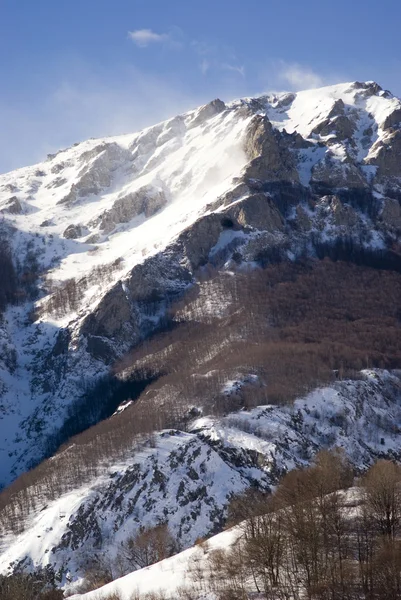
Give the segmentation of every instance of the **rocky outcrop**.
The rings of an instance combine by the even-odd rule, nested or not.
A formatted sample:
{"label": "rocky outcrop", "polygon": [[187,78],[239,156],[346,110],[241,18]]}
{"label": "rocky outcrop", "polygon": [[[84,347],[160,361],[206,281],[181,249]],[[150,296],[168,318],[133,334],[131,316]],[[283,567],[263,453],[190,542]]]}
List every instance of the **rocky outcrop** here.
{"label": "rocky outcrop", "polygon": [[[97,307],[85,320],[81,328],[81,333],[93,337],[113,339],[116,343],[129,341],[133,344],[139,339],[139,328],[138,324],[134,318],[134,309],[131,305],[130,300],[121,282],[118,282],[104,297]],[[95,355],[98,353],[96,348]]]}
{"label": "rocky outcrop", "polygon": [[271,232],[284,230],[285,222],[283,217],[272,200],[269,195],[261,193],[251,195],[243,201],[235,206],[225,214],[230,215],[237,223],[243,227],[250,227],[259,230]]}
{"label": "rocky outcrop", "polygon": [[5,206],[3,210],[8,213],[14,215],[19,215],[23,213],[24,211],[23,206],[21,202],[18,198],[17,196],[12,196],[8,201]]}
{"label": "rocky outcrop", "polygon": [[344,115],[340,115],[333,118],[327,119],[315,127],[312,132],[314,134],[318,134],[320,137],[331,136],[337,141],[351,140],[356,130],[356,125],[351,119]]}
{"label": "rocky outcrop", "polygon": [[191,128],[196,127],[203,124],[207,120],[213,117],[222,112],[227,108],[224,102],[217,98],[209,103],[203,106],[199,109],[194,117],[187,127]]}
{"label": "rocky outcrop", "polygon": [[360,223],[360,218],[356,212],[351,206],[347,204],[342,202],[337,196],[333,196],[329,198],[329,199],[333,220],[335,226],[350,229]]}
{"label": "rocky outcrop", "polygon": [[329,152],[327,152],[324,158],[316,164],[312,170],[311,185],[313,190],[319,193],[326,190],[342,188],[355,189],[367,188],[367,183],[359,167],[349,160],[340,161],[336,156]]}
{"label": "rocky outcrop", "polygon": [[118,224],[127,223],[135,217],[142,215],[147,218],[152,216],[167,204],[168,200],[166,193],[161,187],[146,186],[136,191],[122,196],[115,201],[111,209],[104,212],[100,218],[99,228],[106,233],[111,232]]}
{"label": "rocky outcrop", "polygon": [[391,131],[384,137],[376,142],[372,147],[369,155],[366,160],[366,164],[377,166],[376,176],[375,181],[383,183],[398,183],[401,179],[401,130]]}
{"label": "rocky outcrop", "polygon": [[86,235],[88,232],[87,228],[79,224],[72,224],[67,227],[63,233],[63,237],[67,239],[77,239],[82,237]]}
{"label": "rocky outcrop", "polygon": [[245,178],[250,179],[255,179],[263,181],[299,181],[299,177],[294,157],[286,146],[280,143],[281,133],[274,129],[267,117],[260,115],[256,115],[251,121],[247,129],[244,145],[244,149],[250,161],[245,171]]}
{"label": "rocky outcrop", "polygon": [[58,202],[61,204],[72,204],[81,198],[96,194],[106,188],[110,187],[113,180],[116,169],[121,165],[132,159],[131,153],[116,143],[110,142],[108,143],[104,142],[91,150],[83,153],[80,157],[80,161],[83,165],[79,175],[79,180],[71,186],[70,192]]}
{"label": "rocky outcrop", "polygon": [[397,109],[396,109],[387,116],[384,121],[381,125],[381,128],[385,130],[392,128],[396,128],[396,129],[400,128],[401,124],[401,107]]}
{"label": "rocky outcrop", "polygon": [[383,208],[381,214],[381,219],[386,229],[401,231],[401,208],[400,201],[396,199],[388,198],[383,199]]}

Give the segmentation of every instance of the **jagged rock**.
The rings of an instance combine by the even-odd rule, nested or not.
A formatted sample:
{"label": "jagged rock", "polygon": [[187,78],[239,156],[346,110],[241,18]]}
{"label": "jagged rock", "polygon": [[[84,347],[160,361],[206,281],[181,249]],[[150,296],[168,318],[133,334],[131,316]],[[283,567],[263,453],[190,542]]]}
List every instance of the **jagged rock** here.
{"label": "jagged rock", "polygon": [[341,227],[351,228],[357,225],[360,220],[355,210],[349,205],[341,202],[341,200],[336,196],[332,196],[329,200],[330,205],[335,225]]}
{"label": "jagged rock", "polygon": [[14,193],[18,190],[18,187],[13,184],[9,183],[2,186],[2,189],[7,192]]}
{"label": "jagged rock", "polygon": [[256,179],[264,181],[299,181],[299,177],[298,172],[295,166],[295,159],[288,149],[284,144],[280,145],[280,141],[283,136],[280,132],[274,130],[269,120],[265,117],[261,115],[256,115],[249,124],[244,145],[244,149],[250,160],[250,162],[245,171],[245,177],[249,179]]}
{"label": "jagged rock", "polygon": [[356,130],[356,124],[344,115],[342,115],[332,118],[327,119],[315,127],[312,131],[313,134],[317,134],[323,137],[335,134],[335,141],[342,141],[351,139]]}
{"label": "jagged rock", "polygon": [[363,96],[368,97],[374,95],[375,95],[382,91],[382,87],[375,82],[371,81],[369,82],[354,82],[352,85],[352,89],[357,89],[362,91]]}
{"label": "jagged rock", "polygon": [[23,206],[17,196],[12,196],[8,201],[4,209],[3,210],[8,213],[11,214],[15,215],[19,215],[23,213]]}
{"label": "jagged rock", "polygon": [[100,240],[100,235],[98,234],[91,234],[85,241],[85,243],[90,244],[97,244]]}
{"label": "jagged rock", "polygon": [[188,267],[183,264],[182,255],[174,256],[174,252],[179,244],[170,247],[170,251],[164,256],[162,255],[151,257],[141,264],[136,266],[132,271],[126,283],[127,291],[132,302],[143,304],[147,303],[152,304],[162,303],[175,296],[177,296],[184,291],[193,280],[192,275]]}
{"label": "jagged rock", "polygon": [[147,218],[153,215],[167,204],[168,199],[163,189],[151,186],[145,186],[137,191],[128,194],[117,199],[110,210],[106,211],[101,217],[100,225],[100,229],[107,233],[111,232],[118,224],[128,222],[135,217],[142,214]]}
{"label": "jagged rock", "polygon": [[298,205],[296,208],[296,226],[302,231],[306,232],[311,230],[312,226],[312,222],[305,209],[302,205]]}
{"label": "jagged rock", "polygon": [[317,190],[322,190],[332,188],[363,188],[368,186],[361,172],[357,166],[351,162],[344,161],[342,162],[336,160],[334,156],[327,152],[325,157],[315,165],[312,170],[311,185]]}
{"label": "jagged rock", "polygon": [[87,232],[86,228],[79,224],[70,224],[63,233],[63,237],[67,239],[77,239],[84,236]]}
{"label": "jagged rock", "polygon": [[195,116],[189,124],[190,128],[196,127],[204,123],[205,121],[222,112],[227,108],[224,102],[217,98],[216,99],[200,108]]}
{"label": "jagged rock", "polygon": [[400,158],[401,154],[401,130],[390,131],[384,138],[377,141],[372,147],[365,163],[369,165],[374,165],[378,167],[376,174],[376,180],[392,179],[397,178],[401,178],[401,162]]}
{"label": "jagged rock", "polygon": [[227,213],[231,216],[242,226],[246,226],[261,230],[270,231],[284,231],[284,219],[269,196],[264,194],[255,194],[250,196],[235,206]]}
{"label": "jagged rock", "polygon": [[226,225],[224,220],[223,213],[219,214],[213,214],[197,220],[192,226],[184,231],[179,237],[177,241],[177,245],[188,262],[192,271],[205,264],[208,260],[211,249],[215,246],[223,229]]}
{"label": "jagged rock", "polygon": [[296,95],[293,93],[288,93],[276,99],[272,98],[272,106],[276,109],[280,109],[285,108],[292,104],[292,103],[295,99]]}
{"label": "jagged rock", "polygon": [[51,171],[53,174],[57,174],[59,173],[67,167],[65,166],[69,166],[64,162],[59,162],[61,163],[56,163],[56,164],[52,166]]}
{"label": "jagged rock", "polygon": [[298,150],[313,147],[314,143],[304,138],[298,133],[294,131],[293,133],[289,133],[284,129],[281,133],[281,135],[279,139],[279,143],[280,147],[285,148],[289,148]]}
{"label": "jagged rock", "polygon": [[47,219],[43,221],[40,225],[40,227],[46,227],[51,226],[53,225],[53,221],[51,219]]}
{"label": "jagged rock", "polygon": [[72,185],[69,193],[57,203],[62,204],[70,204],[75,203],[77,199],[97,194],[104,189],[109,187],[113,181],[114,173],[120,164],[132,159],[131,153],[114,142],[107,143],[105,142],[89,151],[82,153],[80,159],[84,164],[79,174],[80,176],[78,182]]}
{"label": "jagged rock", "polygon": [[56,357],[62,354],[64,354],[68,351],[69,345],[71,338],[71,332],[67,329],[61,329],[58,334],[52,351],[52,355]]}
{"label": "jagged rock", "polygon": [[208,210],[213,211],[218,209],[221,207],[225,207],[251,194],[249,186],[238,177],[238,183],[235,187],[219,198],[214,202],[208,205]]}
{"label": "jagged rock", "polygon": [[134,319],[131,304],[121,282],[119,282],[106,294],[94,312],[90,314],[84,322],[81,328],[81,333],[97,337],[103,337],[115,340],[116,343],[130,339],[133,343],[138,339],[139,333],[139,328]]}
{"label": "jagged rock", "polygon": [[114,350],[109,342],[105,338],[97,336],[87,335],[87,349],[93,358],[103,361],[106,364],[111,364],[117,358],[117,354]]}
{"label": "jagged rock", "polygon": [[401,230],[401,206],[399,201],[395,199],[389,198],[385,198],[383,201],[383,207],[381,215],[381,218],[385,226],[391,229]]}
{"label": "jagged rock", "polygon": [[331,118],[344,115],[345,111],[345,105],[342,99],[337,99],[334,103],[328,115],[328,118],[331,119]]}
{"label": "jagged rock", "polygon": [[381,125],[381,128],[385,130],[387,129],[394,128],[399,128],[401,123],[401,107],[400,107],[389,114]]}
{"label": "jagged rock", "polygon": [[66,179],[62,177],[57,177],[54,179],[45,186],[47,190],[48,189],[55,189],[67,183],[67,179]]}

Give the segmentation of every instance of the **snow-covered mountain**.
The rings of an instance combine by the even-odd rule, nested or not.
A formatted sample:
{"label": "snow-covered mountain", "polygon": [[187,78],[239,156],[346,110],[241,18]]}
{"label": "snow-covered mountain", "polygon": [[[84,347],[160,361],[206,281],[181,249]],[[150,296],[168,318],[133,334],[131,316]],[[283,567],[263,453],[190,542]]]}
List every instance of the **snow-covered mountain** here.
{"label": "snow-covered mountain", "polygon": [[[74,403],[90,391],[95,395],[115,364],[159,328],[171,303],[186,294],[209,267],[232,273],[279,261],[293,262],[299,257],[370,258],[385,268],[400,272],[401,194],[401,101],[372,82],[354,82],[294,94],[285,93],[238,100],[227,104],[219,100],[138,133],[83,142],[51,156],[42,163],[0,176],[0,237],[2,254],[14,264],[15,285],[6,298],[0,329],[0,481],[5,485],[52,453],[61,441]],[[118,463],[104,465],[104,474],[94,473],[91,483],[62,496],[39,514],[37,505],[28,515],[29,529],[16,538],[7,537],[0,563],[3,567],[26,556],[36,564],[50,564],[75,578],[81,569],[70,550],[82,552],[101,543],[111,555],[130,528],[167,519],[184,546],[220,527],[229,496],[255,483],[267,489],[284,470],[307,459],[314,450],[342,441],[356,465],[362,466],[381,453],[398,451],[398,429],[386,435],[388,412],[399,426],[399,380],[396,375],[375,373],[356,383],[342,383],[320,390],[290,409],[266,407],[222,419],[193,420],[189,432],[165,431],[150,445],[136,446]],[[203,299],[203,308],[224,318],[224,300],[213,293]],[[365,421],[381,410],[377,426],[371,432]],[[88,426],[102,417],[94,408]],[[197,398],[188,398],[188,409],[198,406]],[[149,409],[157,412],[159,396]],[[188,457],[185,467],[177,457]],[[115,503],[123,489],[124,499]]]}
{"label": "snow-covered mountain", "polygon": [[[263,250],[274,248],[292,259],[306,250],[313,255],[315,241],[329,242],[347,236],[363,247],[385,250],[395,241],[401,227],[400,190],[401,102],[372,82],[346,84],[293,94],[284,94],[236,101],[226,105],[219,100],[136,134],[84,142],[51,156],[43,163],[0,176],[1,237],[8,242],[22,279],[18,305],[6,309],[1,329],[1,480],[5,483],[39,460],[46,451],[46,435],[62,425],[70,400],[81,393],[86,382],[105,372],[109,364],[155,327],[165,308],[165,299],[179,294],[194,282],[194,271],[224,247],[236,247],[249,263]],[[152,301],[152,310],[143,308]]]}

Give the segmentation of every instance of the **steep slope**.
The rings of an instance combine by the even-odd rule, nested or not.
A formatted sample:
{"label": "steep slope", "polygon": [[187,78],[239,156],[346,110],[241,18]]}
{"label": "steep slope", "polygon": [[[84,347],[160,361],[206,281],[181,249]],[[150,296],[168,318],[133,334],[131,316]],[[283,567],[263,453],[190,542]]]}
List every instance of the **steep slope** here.
{"label": "steep slope", "polygon": [[[114,575],[132,570],[120,554],[121,544],[144,528],[166,523],[181,548],[189,547],[199,538],[217,532],[225,522],[227,505],[231,497],[253,485],[268,491],[289,469],[307,464],[321,448],[342,447],[357,470],[362,470],[376,458],[386,456],[399,459],[399,428],[401,424],[401,377],[386,372],[366,371],[362,380],[339,382],[330,387],[316,389],[306,397],[298,399],[292,407],[263,406],[217,418],[200,418],[192,421],[188,433],[169,430],[157,434],[151,442],[138,440],[124,461],[116,462],[89,484],[79,487],[47,504],[44,482],[34,487],[37,505],[24,532],[18,535],[9,534],[3,538],[0,569],[5,572],[9,565],[31,567],[50,567],[64,585],[77,580],[100,557]],[[63,453],[53,458],[55,471],[63,471],[65,478],[72,467],[68,447]],[[19,519],[24,495],[16,497],[10,518]],[[47,470],[48,478],[52,479],[52,472]],[[87,468],[83,462],[78,468]]]}
{"label": "steep slope", "polygon": [[[69,437],[114,414],[111,418],[73,441],[1,495],[2,525],[7,534],[2,543],[1,568],[22,560],[26,565],[52,565],[63,581],[80,576],[96,548],[114,560],[117,545],[140,525],[167,521],[183,547],[222,526],[229,497],[253,484],[267,490],[282,472],[308,460],[319,448],[342,444],[358,469],[377,455],[399,456],[399,379],[396,372],[368,371],[357,381],[333,382],[369,366],[400,369],[401,171],[401,102],[372,82],[355,82],[305,92],[248,98],[225,104],[219,100],[136,134],[84,142],[50,157],[44,163],[0,176],[0,271],[9,283],[0,298],[0,481],[6,484],[57,450]],[[272,405],[299,397],[322,381],[314,394],[285,408]],[[341,263],[318,263],[325,257]],[[245,406],[251,411],[232,414]]]}
{"label": "steep slope", "polygon": [[195,282],[197,270],[209,261],[222,268],[234,253],[236,260],[263,263],[306,255],[356,256],[371,249],[393,268],[400,269],[399,254],[395,253],[401,228],[399,143],[401,102],[372,82],[346,84],[304,92],[241,100],[226,105],[220,100],[136,134],[85,142],[52,156],[45,163],[0,176],[1,238],[10,247],[19,280],[14,297],[18,305],[5,311],[2,324],[1,408],[2,414],[1,478],[4,483],[55,449],[47,446],[48,433],[62,426],[69,403],[84,392],[89,382],[106,373],[109,365],[158,325],[169,302]]}

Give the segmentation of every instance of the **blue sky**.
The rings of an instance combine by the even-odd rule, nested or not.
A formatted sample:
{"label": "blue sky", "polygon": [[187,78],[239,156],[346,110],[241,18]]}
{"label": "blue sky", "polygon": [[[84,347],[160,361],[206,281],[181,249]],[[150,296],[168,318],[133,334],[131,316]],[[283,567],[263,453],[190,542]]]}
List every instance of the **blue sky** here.
{"label": "blue sky", "polygon": [[133,131],[218,97],[226,101],[239,96],[259,94],[271,90],[294,90],[344,81],[373,79],[397,95],[401,95],[401,2],[393,0],[308,0],[266,1],[213,0],[57,0],[0,0],[0,173],[44,158],[47,153],[89,137]]}

